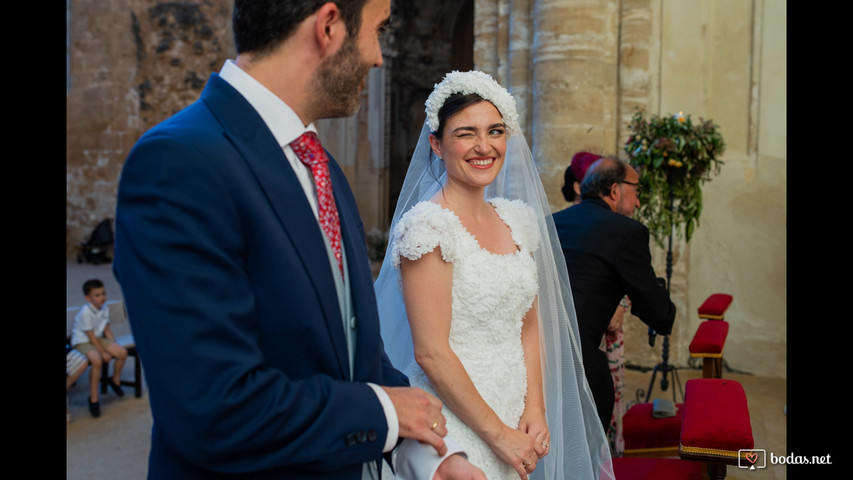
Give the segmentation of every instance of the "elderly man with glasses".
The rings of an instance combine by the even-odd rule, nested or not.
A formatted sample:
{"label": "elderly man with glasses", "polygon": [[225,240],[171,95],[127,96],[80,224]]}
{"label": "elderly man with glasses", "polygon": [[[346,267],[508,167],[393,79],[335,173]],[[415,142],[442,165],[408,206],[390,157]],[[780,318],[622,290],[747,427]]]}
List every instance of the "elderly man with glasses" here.
{"label": "elderly man with glasses", "polygon": [[628,164],[617,159],[605,157],[592,164],[581,182],[581,202],[553,215],[567,267],[580,330],[584,368],[603,425],[606,430],[612,415],[614,399],[614,388],[606,355],[602,348],[604,334],[621,299],[626,295],[631,299],[632,313],[660,334],[666,335],[671,332],[676,310],[667,290],[661,285],[652,267],[649,245],[649,231],[643,224],[630,218],[640,205],[637,195],[640,189],[638,173]]}

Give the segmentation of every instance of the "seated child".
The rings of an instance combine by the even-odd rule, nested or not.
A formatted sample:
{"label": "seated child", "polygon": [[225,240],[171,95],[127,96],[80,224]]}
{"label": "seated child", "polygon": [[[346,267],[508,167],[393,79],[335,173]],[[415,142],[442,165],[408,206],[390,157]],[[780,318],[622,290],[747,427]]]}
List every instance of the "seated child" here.
{"label": "seated child", "polygon": [[96,278],[85,282],[83,286],[83,292],[88,303],[82,307],[75,318],[72,332],[71,343],[72,347],[85,355],[91,364],[89,407],[90,413],[95,417],[100,416],[100,404],[98,394],[98,389],[103,363],[115,359],[114,369],[112,378],[108,383],[113,391],[120,397],[124,395],[120,382],[121,371],[127,358],[128,353],[126,349],[115,342],[115,338],[109,326],[109,312],[106,306],[106,296],[104,284]]}

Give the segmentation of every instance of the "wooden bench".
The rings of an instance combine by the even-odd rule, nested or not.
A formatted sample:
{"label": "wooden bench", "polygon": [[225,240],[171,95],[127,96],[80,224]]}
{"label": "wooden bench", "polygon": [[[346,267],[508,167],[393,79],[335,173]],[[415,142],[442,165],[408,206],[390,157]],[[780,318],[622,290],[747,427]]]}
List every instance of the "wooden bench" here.
{"label": "wooden bench", "polygon": [[[128,352],[128,357],[133,359],[134,371],[132,381],[121,379],[121,385],[134,387],[134,396],[139,399],[142,395],[142,385],[143,381],[141,361],[135,347],[135,343],[127,317],[123,301],[108,301],[107,306],[109,310],[109,324],[117,343],[125,348]],[[70,342],[71,335],[75,316],[83,306],[67,307],[66,324],[66,331],[67,341]],[[104,363],[102,367],[101,382],[101,392],[106,393],[110,378],[108,375],[109,363]]]}

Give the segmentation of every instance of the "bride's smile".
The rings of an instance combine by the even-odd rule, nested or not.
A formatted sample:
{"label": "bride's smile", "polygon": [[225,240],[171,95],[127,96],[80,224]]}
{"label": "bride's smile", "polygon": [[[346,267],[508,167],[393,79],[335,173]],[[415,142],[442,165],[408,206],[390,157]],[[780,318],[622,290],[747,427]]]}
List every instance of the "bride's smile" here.
{"label": "bride's smile", "polygon": [[494,162],[494,157],[483,157],[481,158],[474,158],[467,160],[468,163],[477,168],[488,168],[492,166]]}
{"label": "bride's smile", "polygon": [[448,177],[448,187],[455,185],[470,188],[484,188],[493,182],[502,167],[506,148],[507,130],[500,113],[494,105],[486,100],[466,107],[466,108],[449,117],[441,137],[431,136],[430,142],[435,154],[444,161]]}

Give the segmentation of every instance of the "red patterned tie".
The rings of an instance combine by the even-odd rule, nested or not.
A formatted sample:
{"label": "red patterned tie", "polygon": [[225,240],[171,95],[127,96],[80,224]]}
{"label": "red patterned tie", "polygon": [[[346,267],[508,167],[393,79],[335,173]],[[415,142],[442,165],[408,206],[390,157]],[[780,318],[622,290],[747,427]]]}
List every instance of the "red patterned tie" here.
{"label": "red patterned tie", "polygon": [[328,238],[342,274],[343,268],[341,250],[341,234],[338,213],[334,198],[328,164],[328,159],[317,136],[314,132],[307,131],[290,144],[300,161],[310,168],[314,179],[318,199],[319,221],[322,229]]}

